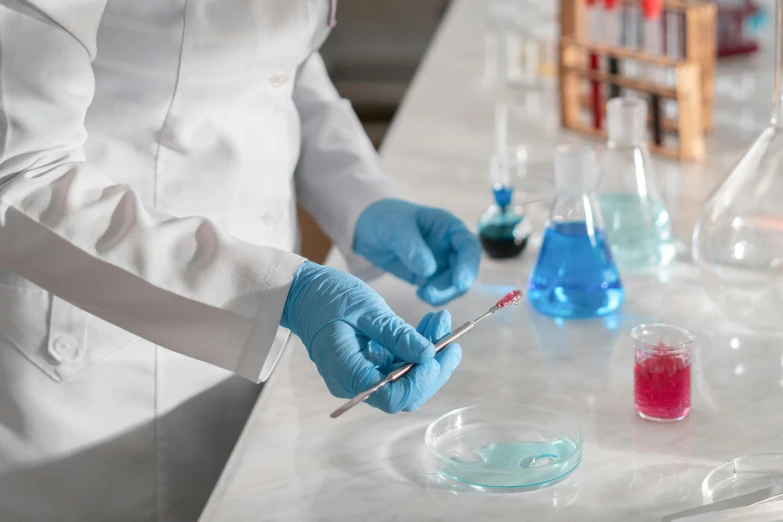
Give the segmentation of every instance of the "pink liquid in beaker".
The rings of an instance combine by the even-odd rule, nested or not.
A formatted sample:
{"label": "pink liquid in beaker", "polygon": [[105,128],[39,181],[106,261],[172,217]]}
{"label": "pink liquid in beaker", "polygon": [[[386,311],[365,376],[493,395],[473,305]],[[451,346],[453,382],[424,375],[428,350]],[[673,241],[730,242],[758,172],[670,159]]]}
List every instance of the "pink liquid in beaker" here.
{"label": "pink liquid in beaker", "polygon": [[648,351],[637,351],[636,356],[634,375],[635,379],[635,405],[638,412],[645,418],[653,420],[675,420],[683,418],[689,413],[691,394],[690,388],[691,376],[691,364],[689,354],[677,353],[672,353],[671,349],[664,345],[660,345]]}

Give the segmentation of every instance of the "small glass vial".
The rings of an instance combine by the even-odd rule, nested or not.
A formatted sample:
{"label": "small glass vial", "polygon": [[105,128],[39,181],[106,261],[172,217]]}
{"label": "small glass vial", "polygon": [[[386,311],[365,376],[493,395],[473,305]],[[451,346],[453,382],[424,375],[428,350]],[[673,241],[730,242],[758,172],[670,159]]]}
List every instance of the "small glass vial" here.
{"label": "small glass vial", "polygon": [[674,421],[683,419],[689,414],[691,403],[691,375],[692,345],[695,337],[685,329],[666,324],[643,324],[633,328],[630,335],[634,345],[635,358],[634,373],[634,397],[636,410],[642,418],[655,421]]}

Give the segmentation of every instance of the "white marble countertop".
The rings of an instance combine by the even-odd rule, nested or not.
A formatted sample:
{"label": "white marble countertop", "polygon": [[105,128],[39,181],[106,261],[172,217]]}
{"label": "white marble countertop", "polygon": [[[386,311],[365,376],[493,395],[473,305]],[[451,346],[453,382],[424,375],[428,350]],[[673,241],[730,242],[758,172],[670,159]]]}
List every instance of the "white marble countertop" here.
{"label": "white marble countertop", "polygon": [[[360,406],[336,421],[328,414],[343,402],[330,396],[300,342],[291,342],[263,393],[203,515],[202,522],[267,521],[470,521],[474,520],[657,521],[664,515],[701,504],[700,484],[709,470],[725,460],[748,454],[783,451],[783,344],[779,338],[753,333],[730,323],[715,309],[702,290],[686,249],[701,203],[767,120],[771,87],[770,59],[761,57],[722,67],[717,87],[719,102],[716,132],[709,138],[707,159],[700,164],[682,165],[656,160],[660,189],[666,198],[683,251],[679,261],[656,277],[624,277],[627,299],[618,313],[602,319],[564,322],[540,316],[527,305],[493,317],[462,340],[463,363],[439,394],[416,413],[391,416]],[[409,92],[383,149],[384,166],[398,179],[405,197],[449,208],[472,225],[488,203],[486,164],[492,143],[492,103],[481,87],[484,0],[459,0],[451,8]],[[428,423],[451,409],[497,399],[552,405],[574,413],[582,422],[585,438],[583,465],[565,481],[543,490],[505,495],[456,491],[439,482],[426,462],[423,436]],[[671,424],[648,423],[635,416],[632,401],[632,350],[627,333],[633,325],[654,321],[673,322],[698,334],[693,372],[693,409],[688,420]],[[529,145],[532,165],[527,179],[519,183],[522,200],[552,195],[551,148],[559,141],[581,139],[564,133],[558,127],[553,89],[529,97],[525,114],[514,121],[510,141]],[[522,259],[506,262],[484,261],[477,285],[469,294],[448,307],[456,324],[473,317],[512,287],[524,287],[538,248],[545,211],[532,216],[538,230]],[[406,285],[386,277],[373,285],[402,316],[414,323],[429,310]]]}

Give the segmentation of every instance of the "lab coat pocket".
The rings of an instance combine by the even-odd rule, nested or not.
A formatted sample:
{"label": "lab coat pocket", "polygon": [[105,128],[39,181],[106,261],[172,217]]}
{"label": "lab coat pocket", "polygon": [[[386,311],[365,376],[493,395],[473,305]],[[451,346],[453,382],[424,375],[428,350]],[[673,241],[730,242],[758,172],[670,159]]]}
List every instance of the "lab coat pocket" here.
{"label": "lab coat pocket", "polygon": [[34,285],[14,286],[0,284],[0,336],[4,337],[31,362],[55,381],[60,382],[72,380],[133,341],[135,337],[104,322]]}

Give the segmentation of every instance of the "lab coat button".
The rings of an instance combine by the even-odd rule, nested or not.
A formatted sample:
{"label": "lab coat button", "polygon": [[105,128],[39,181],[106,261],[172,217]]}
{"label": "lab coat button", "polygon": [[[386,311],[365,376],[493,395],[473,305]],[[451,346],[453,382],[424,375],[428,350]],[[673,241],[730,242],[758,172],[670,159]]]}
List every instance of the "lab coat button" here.
{"label": "lab coat button", "polygon": [[83,349],[73,337],[66,335],[57,337],[50,343],[49,350],[50,355],[56,360],[61,363],[67,363],[72,362],[80,358],[83,354]]}
{"label": "lab coat button", "polygon": [[270,78],[270,82],[273,87],[277,88],[281,87],[287,83],[288,79],[288,75],[283,71],[279,71]]}

